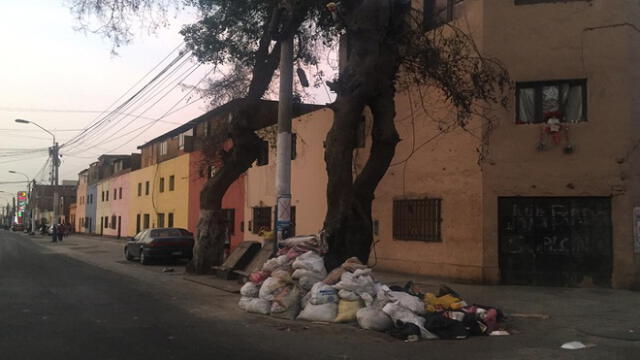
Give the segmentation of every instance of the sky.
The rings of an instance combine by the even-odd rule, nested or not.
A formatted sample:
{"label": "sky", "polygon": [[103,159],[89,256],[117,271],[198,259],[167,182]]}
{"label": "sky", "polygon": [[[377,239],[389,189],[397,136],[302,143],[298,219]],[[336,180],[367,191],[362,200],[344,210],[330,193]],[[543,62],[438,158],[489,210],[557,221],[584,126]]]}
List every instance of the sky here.
{"label": "sky", "polygon": [[[21,172],[40,182],[49,183],[48,171],[42,171],[48,156],[46,148],[52,145],[53,137],[34,125],[14,123],[16,118],[32,121],[53,133],[60,144],[64,144],[93,122],[114,103],[138,81],[143,79],[138,88],[152,77],[142,77],[160,63],[152,74],[158,73],[176,54],[165,58],[183,42],[178,32],[183,24],[194,22],[198,18],[193,10],[171,15],[169,27],[161,29],[155,34],[138,33],[132,43],[120,48],[116,57],[112,53],[112,43],[98,35],[75,30],[77,23],[63,0],[0,0],[0,44],[2,48],[0,59],[0,204],[4,204],[12,197],[5,192],[14,193],[26,189],[26,184],[7,184],[7,182],[26,181],[24,176],[9,173],[10,170]],[[200,115],[207,110],[206,102],[180,84],[197,85],[213,67],[203,64],[191,72],[196,63],[188,60],[162,83],[127,111],[142,117],[110,116],[110,127],[74,147],[63,147],[60,180],[77,180],[77,174],[103,153],[135,153],[137,146]],[[152,121],[172,112],[158,122]]]}

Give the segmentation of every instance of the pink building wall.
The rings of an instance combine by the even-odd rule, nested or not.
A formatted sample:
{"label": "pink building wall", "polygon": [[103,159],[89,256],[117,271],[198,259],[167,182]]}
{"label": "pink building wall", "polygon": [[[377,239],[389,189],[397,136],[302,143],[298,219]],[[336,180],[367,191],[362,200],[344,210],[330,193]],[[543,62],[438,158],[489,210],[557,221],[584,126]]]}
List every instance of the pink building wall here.
{"label": "pink building wall", "polygon": [[[111,191],[113,195],[114,189],[117,189],[118,194],[117,198],[110,199],[111,211],[112,214],[119,218],[120,224],[120,237],[129,237],[134,236],[130,228],[130,192],[130,187],[129,185],[130,173],[122,174],[111,179]],[[105,235],[118,236],[118,228],[116,225],[116,229],[105,229]],[[122,189],[122,198],[120,198],[120,189]]]}

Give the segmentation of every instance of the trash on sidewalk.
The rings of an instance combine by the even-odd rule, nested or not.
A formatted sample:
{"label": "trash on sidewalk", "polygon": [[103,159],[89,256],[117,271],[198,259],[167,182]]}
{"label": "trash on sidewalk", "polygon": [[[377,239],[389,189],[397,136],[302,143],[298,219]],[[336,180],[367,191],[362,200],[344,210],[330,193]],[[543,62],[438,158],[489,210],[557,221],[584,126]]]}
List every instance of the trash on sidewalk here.
{"label": "trash on sidewalk", "polygon": [[572,341],[570,342],[564,343],[561,347],[562,349],[571,350],[577,350],[589,348],[597,346],[594,344],[585,344],[579,341]]}
{"label": "trash on sidewalk", "polygon": [[[419,339],[465,339],[471,336],[506,336],[511,334],[501,324],[505,317],[497,307],[475,304],[469,305],[459,293],[443,284],[436,293],[423,293],[410,281],[404,286],[388,286],[375,280],[372,269],[363,264],[356,258],[349,258],[340,266],[327,274],[323,257],[328,248],[322,232],[314,235],[296,237],[283,240],[276,256],[264,262],[261,268],[248,275],[249,281],[242,286],[239,307],[248,312],[320,323],[355,323],[363,329],[385,332],[394,337],[407,341],[415,341]],[[517,314],[523,317],[534,317],[538,314]]]}
{"label": "trash on sidewalk", "polygon": [[162,269],[163,274],[164,273],[173,272],[176,270],[174,268],[166,267]]}

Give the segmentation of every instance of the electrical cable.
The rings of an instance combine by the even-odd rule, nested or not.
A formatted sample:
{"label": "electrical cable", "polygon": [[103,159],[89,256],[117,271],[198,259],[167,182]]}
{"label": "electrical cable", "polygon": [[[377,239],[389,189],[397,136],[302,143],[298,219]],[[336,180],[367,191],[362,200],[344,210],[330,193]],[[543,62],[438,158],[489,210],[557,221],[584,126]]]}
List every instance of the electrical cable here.
{"label": "electrical cable", "polygon": [[[117,104],[128,94],[136,87],[163,63],[174,53],[184,46],[184,42],[182,42],[159,62],[133,85],[107,108],[107,111]],[[93,128],[103,120],[100,120],[101,116],[98,116],[93,120],[85,127],[84,131],[77,135],[76,138],[72,139],[69,143],[71,143],[77,138],[81,137]],[[122,104],[111,112],[116,112],[122,108]],[[183,52],[179,54],[178,58],[181,58],[187,52]],[[147,85],[153,81],[153,79],[142,88],[144,89]],[[129,102],[132,97],[130,97],[125,103]],[[175,59],[169,64],[174,64]],[[137,93],[133,95],[134,97]],[[143,90],[141,89],[139,92]]]}
{"label": "electrical cable", "polygon": [[[107,131],[111,128],[113,128],[125,118],[121,117],[120,119],[112,123],[101,131],[99,132],[95,131],[94,133],[87,136],[81,141],[71,145],[68,149],[75,148],[84,143],[88,143],[90,139],[96,140],[96,137]],[[183,77],[181,80],[175,79],[163,87],[157,92],[137,105],[132,111],[136,111],[154,98],[158,94],[163,91],[169,86],[173,84],[171,91],[182,81],[187,77]],[[112,133],[108,136],[108,139],[112,138],[125,129],[149,110],[148,108],[131,119],[123,126],[120,127],[116,132]],[[127,106],[131,106],[142,99],[140,97],[134,101],[130,102]],[[153,87],[149,88],[150,92],[160,83],[156,83]],[[168,95],[166,92],[165,94],[161,99]],[[195,68],[193,66],[186,71]],[[152,119],[152,121],[156,121],[159,119]],[[179,65],[180,67],[186,62]],[[180,75],[184,75],[184,71],[183,73]],[[173,70],[179,69],[177,68]]]}

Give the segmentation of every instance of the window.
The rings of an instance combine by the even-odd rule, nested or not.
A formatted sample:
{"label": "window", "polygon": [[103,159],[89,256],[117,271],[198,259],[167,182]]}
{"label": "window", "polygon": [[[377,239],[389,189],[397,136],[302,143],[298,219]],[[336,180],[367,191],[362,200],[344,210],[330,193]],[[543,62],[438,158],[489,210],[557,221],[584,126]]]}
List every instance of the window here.
{"label": "window", "polygon": [[88,202],[92,204],[93,202],[93,194],[90,194],[89,199],[90,201]]}
{"label": "window", "polygon": [[136,217],[136,234],[140,232],[141,230],[141,214],[137,214]]}
{"label": "window", "polygon": [[113,192],[114,196],[113,197],[114,200],[117,200],[117,189],[114,189]]}
{"label": "window", "polygon": [[106,200],[108,203],[109,199],[109,192],[107,189],[106,194]]}
{"label": "window", "polygon": [[235,220],[235,209],[222,209],[223,216],[225,225],[228,231],[228,235],[234,235],[234,230],[235,230],[234,226]]}
{"label": "window", "polygon": [[142,194],[142,183],[138,183],[138,196],[141,196]]}
{"label": "window", "polygon": [[168,141],[166,140],[160,143],[160,155],[162,156],[167,155],[168,151]]}
{"label": "window", "polygon": [[550,117],[558,117],[561,123],[577,123],[587,121],[586,90],[586,80],[581,80],[554,81],[536,82],[525,82],[517,83],[516,90],[516,123],[521,124],[526,124],[545,123]]}
{"label": "window", "polygon": [[397,240],[408,240],[432,242],[441,242],[441,199],[416,199],[414,200],[394,200],[393,205],[393,238]]}
{"label": "window", "polygon": [[451,21],[459,17],[463,0],[424,0],[423,5],[423,29],[426,31],[434,29]]}
{"label": "window", "polygon": [[119,199],[122,199],[122,193],[123,189],[121,186],[119,189]]}
{"label": "window", "polygon": [[146,181],[145,184],[145,195],[149,195],[150,185],[149,181]]}
{"label": "window", "polygon": [[269,145],[268,141],[262,141],[260,146],[259,153],[257,159],[257,165],[260,166],[268,165],[269,161]]}
{"label": "window", "polygon": [[205,137],[210,135],[211,127],[209,121],[205,121],[203,125],[203,136],[205,136]]}
{"label": "window", "polygon": [[161,213],[157,214],[157,226],[161,228],[165,227],[164,226],[165,215],[164,213]]}
{"label": "window", "polygon": [[175,177],[176,176],[172,175],[169,178],[169,191],[174,191],[175,189]]}
{"label": "window", "polygon": [[166,226],[171,227],[175,226],[174,225],[174,214],[172,213],[168,213],[168,225]]}
{"label": "window", "polygon": [[112,215],[111,220],[111,227],[112,229],[116,229],[116,216],[114,215]]}
{"label": "window", "polygon": [[109,218],[110,217],[106,216],[104,218],[104,228],[109,228]]}
{"label": "window", "polygon": [[179,134],[178,139],[178,144],[179,150],[183,150],[185,147],[185,137],[189,136],[193,136],[194,132],[193,129],[191,129],[183,133]]}
{"label": "window", "polygon": [[164,178],[160,178],[159,185],[159,191],[160,193],[164,192],[165,179]]}
{"label": "window", "polygon": [[143,217],[143,228],[146,229],[144,230],[149,229],[150,219],[150,215],[148,214],[144,214]]}
{"label": "window", "polygon": [[208,178],[213,178],[217,170],[216,166],[214,165],[209,165],[207,169],[207,174]]}
{"label": "window", "polygon": [[252,231],[254,234],[258,234],[261,230],[265,230],[270,231],[272,226],[272,220],[271,222],[272,212],[272,207],[254,207],[253,209],[252,220],[253,224]]}
{"label": "window", "polygon": [[105,200],[105,193],[103,190],[101,193],[101,201],[104,202]]}

